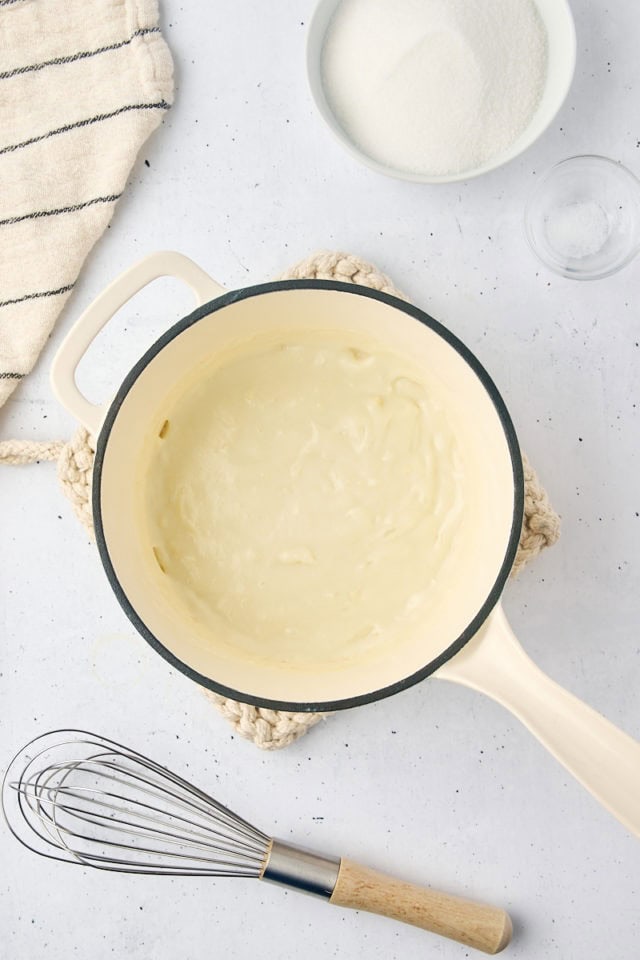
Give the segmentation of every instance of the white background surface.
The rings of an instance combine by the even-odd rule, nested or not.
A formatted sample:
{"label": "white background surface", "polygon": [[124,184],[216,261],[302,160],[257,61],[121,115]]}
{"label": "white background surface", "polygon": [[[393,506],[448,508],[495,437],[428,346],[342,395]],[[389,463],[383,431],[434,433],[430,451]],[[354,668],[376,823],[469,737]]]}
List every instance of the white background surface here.
{"label": "white background surface", "polygon": [[[522,207],[536,177],[555,161],[581,151],[607,154],[640,172],[640,124],[638,120],[640,17],[634,0],[607,5],[574,0],[578,37],[578,73],[566,104],[552,129],[518,161],[475,182],[432,187],[389,181],[359,166],[336,144],[313,111],[304,80],[304,40],[311,2],[232,0],[195,5],[164,3],[164,30],[176,60],[176,106],[140,158],[110,229],[94,251],[41,362],[0,414],[1,437],[67,438],[75,426],[51,397],[47,371],[56,345],[82,309],[120,270],[155,248],[174,248],[191,256],[230,288],[265,280],[319,248],[345,249],[377,263],[416,302],[446,324],[473,348],[500,385],[525,448],[563,518],[563,538],[506,591],[505,607],[526,649],[546,671],[638,738],[640,734],[638,616],[640,609],[639,321],[637,303],[640,260],[609,280],[582,285],[550,275],[535,263],[522,234]],[[513,960],[630,958],[638,956],[640,847],[501,707],[461,687],[431,680],[387,701],[333,717],[286,751],[267,755],[237,738],[196,686],[160,659],[131,628],[107,585],[95,549],[57,489],[52,465],[1,470],[4,628],[0,650],[0,766],[28,738],[60,725],[91,727],[166,761],[270,832],[319,848],[344,853],[407,877],[508,906],[515,920]],[[464,958],[467,949],[380,918],[351,914],[250,881],[118,877],[36,859],[0,830],[0,955],[19,960],[126,957],[135,960],[234,958]],[[84,364],[82,383],[95,399],[105,399],[145,346],[190,306],[187,292],[163,280],[114,321]]]}

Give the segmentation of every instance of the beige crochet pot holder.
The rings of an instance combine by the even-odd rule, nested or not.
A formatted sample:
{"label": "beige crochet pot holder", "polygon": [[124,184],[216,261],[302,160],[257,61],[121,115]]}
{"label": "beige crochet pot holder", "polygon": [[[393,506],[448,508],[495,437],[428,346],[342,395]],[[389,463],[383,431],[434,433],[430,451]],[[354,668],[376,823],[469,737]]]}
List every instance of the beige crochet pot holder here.
{"label": "beige crochet pot holder", "polygon": [[[59,477],[64,493],[71,501],[77,515],[89,532],[93,533],[91,506],[91,483],[94,453],[93,441],[84,428],[80,428],[71,442],[35,443],[6,441],[0,444],[0,461],[22,463],[45,459],[57,459]],[[328,715],[284,712],[259,708],[204,691],[239,734],[263,749],[278,749],[291,743]],[[553,544],[559,536],[559,519],[549,502],[547,495],[528,461],[524,457],[525,495],[524,519],[518,550],[512,571],[514,576],[544,548]],[[286,272],[280,279],[307,278],[339,280],[371,287],[405,299],[388,278],[371,265],[353,256],[340,253],[321,253],[299,263]]]}

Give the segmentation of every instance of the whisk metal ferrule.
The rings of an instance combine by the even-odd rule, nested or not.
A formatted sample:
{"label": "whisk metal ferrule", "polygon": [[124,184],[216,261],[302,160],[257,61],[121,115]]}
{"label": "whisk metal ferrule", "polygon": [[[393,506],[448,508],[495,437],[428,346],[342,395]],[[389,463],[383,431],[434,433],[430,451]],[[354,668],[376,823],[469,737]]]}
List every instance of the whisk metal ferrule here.
{"label": "whisk metal ferrule", "polygon": [[305,893],[326,899],[330,899],[335,888],[340,867],[340,859],[323,855],[277,840],[273,840],[268,853],[266,864],[261,875],[262,880],[289,887]]}

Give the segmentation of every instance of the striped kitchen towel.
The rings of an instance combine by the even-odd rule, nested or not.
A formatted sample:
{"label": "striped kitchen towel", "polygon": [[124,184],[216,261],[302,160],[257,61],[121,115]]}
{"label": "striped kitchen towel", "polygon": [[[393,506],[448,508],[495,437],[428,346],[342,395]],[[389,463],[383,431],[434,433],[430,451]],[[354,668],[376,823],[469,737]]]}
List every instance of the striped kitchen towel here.
{"label": "striped kitchen towel", "polygon": [[158,125],[171,102],[173,89],[171,56],[159,30],[157,0],[0,0],[0,406],[18,383],[31,370],[75,282],[85,258],[106,227],[141,146]]}

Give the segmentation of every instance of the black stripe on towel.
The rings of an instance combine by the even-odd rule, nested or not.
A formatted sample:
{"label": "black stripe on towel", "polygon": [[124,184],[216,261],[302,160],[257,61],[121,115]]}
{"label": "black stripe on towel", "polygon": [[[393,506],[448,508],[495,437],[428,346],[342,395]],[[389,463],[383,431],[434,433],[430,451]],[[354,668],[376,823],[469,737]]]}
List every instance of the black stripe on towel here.
{"label": "black stripe on towel", "polygon": [[25,375],[21,373],[13,372],[0,372],[0,379],[22,379]]}
{"label": "black stripe on towel", "polygon": [[73,289],[74,284],[70,284],[53,290],[38,292],[27,294],[20,297],[0,302],[0,307],[17,304],[27,300],[50,297],[65,293]]}
{"label": "black stripe on towel", "polygon": [[[52,59],[34,64],[22,66],[11,70],[0,73],[0,80],[27,73],[39,71],[49,66],[66,64],[76,61],[93,57],[109,51],[117,50],[130,44],[134,38],[150,34],[160,33],[160,27],[152,27],[138,29],[127,39],[89,51],[83,51],[73,54]],[[0,0],[1,5],[4,0]]]}
{"label": "black stripe on towel", "polygon": [[22,2],[22,0],[0,0],[0,6],[6,6],[11,5],[17,2]]}
{"label": "black stripe on towel", "polygon": [[120,193],[118,194],[99,197],[77,204],[55,209],[37,211],[28,214],[11,217],[0,221],[0,226],[15,224],[26,220],[43,218],[78,211],[97,204],[115,202],[123,195]]}
{"label": "black stripe on towel", "polygon": [[151,103],[132,104],[121,107],[111,112],[98,115],[68,124],[22,142],[0,148],[0,155],[9,153],[66,132],[106,120],[130,111],[161,109],[165,110],[170,108],[170,104],[163,100]]}

